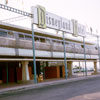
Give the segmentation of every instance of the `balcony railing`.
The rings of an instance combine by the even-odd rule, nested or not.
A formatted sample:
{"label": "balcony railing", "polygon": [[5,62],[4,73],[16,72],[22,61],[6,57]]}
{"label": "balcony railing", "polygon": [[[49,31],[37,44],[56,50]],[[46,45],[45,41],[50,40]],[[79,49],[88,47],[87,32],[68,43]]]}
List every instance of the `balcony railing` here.
{"label": "balcony railing", "polygon": [[[32,41],[30,40],[19,39],[17,40],[14,38],[0,37],[0,47],[3,47],[16,48],[31,49],[32,49]],[[55,52],[64,52],[63,45],[61,44],[53,44],[53,42],[51,43],[39,42],[35,41],[35,49],[38,50],[46,51]],[[84,48],[79,45],[78,45],[74,43],[74,45],[66,44],[66,52],[70,53],[74,53],[83,54],[84,52]],[[95,48],[95,47],[91,49],[92,48],[87,47],[89,48],[86,48],[86,54],[93,55],[97,55],[98,53],[98,49]]]}

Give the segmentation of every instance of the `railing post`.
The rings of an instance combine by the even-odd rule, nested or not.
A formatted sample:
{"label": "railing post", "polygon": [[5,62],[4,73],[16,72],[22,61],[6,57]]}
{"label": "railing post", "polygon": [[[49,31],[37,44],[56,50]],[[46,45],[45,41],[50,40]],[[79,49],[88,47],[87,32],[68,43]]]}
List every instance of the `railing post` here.
{"label": "railing post", "polygon": [[98,51],[99,63],[99,70],[100,68],[100,53],[99,42],[99,36],[97,36],[97,41],[98,47]]}

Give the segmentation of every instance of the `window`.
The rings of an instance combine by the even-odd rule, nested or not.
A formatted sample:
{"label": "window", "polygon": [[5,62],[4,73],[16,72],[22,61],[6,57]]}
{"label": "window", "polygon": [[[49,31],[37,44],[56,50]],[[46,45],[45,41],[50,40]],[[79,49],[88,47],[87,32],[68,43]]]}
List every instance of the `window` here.
{"label": "window", "polygon": [[53,44],[56,45],[57,45],[57,41],[55,40],[53,40]]}
{"label": "window", "polygon": [[44,38],[40,38],[40,42],[44,42],[45,44],[45,39]]}
{"label": "window", "polygon": [[0,31],[0,36],[7,37],[7,32],[3,31]]}
{"label": "window", "polygon": [[38,37],[35,37],[35,41],[38,42],[40,41]]}
{"label": "window", "polygon": [[62,41],[57,41],[58,46],[59,45],[62,45]]}
{"label": "window", "polygon": [[95,47],[96,50],[99,50],[97,49],[99,48]]}
{"label": "window", "polygon": [[19,34],[19,39],[24,39],[24,35],[23,34]]}
{"label": "window", "polygon": [[25,35],[25,39],[28,40],[32,40],[32,36]]}
{"label": "window", "polygon": [[12,37],[14,37],[14,33],[10,31],[8,33],[8,37],[14,38]]}
{"label": "window", "polygon": [[70,43],[68,42],[67,40],[66,45]]}
{"label": "window", "polygon": [[81,45],[82,48],[84,48],[84,45]]}
{"label": "window", "polygon": [[46,43],[50,43],[50,40],[48,39],[46,39]]}

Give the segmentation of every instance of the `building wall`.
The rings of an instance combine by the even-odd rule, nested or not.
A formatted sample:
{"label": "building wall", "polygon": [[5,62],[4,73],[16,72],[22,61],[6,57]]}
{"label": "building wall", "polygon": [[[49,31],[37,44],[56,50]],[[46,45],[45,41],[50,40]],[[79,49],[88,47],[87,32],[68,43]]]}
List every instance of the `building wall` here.
{"label": "building wall", "polygon": [[45,78],[47,79],[56,78],[60,78],[60,71],[59,67],[54,67],[56,66],[52,67],[45,67]]}
{"label": "building wall", "polygon": [[21,68],[16,68],[17,74],[17,81],[21,81],[22,79],[22,68],[20,67]]}

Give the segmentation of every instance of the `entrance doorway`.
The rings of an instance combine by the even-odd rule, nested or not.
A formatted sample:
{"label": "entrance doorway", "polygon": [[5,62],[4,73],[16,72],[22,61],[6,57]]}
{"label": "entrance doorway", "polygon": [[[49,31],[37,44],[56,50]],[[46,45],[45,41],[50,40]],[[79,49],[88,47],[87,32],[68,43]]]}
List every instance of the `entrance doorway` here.
{"label": "entrance doorway", "polygon": [[60,68],[60,78],[62,78],[63,77],[62,66],[58,67]]}

